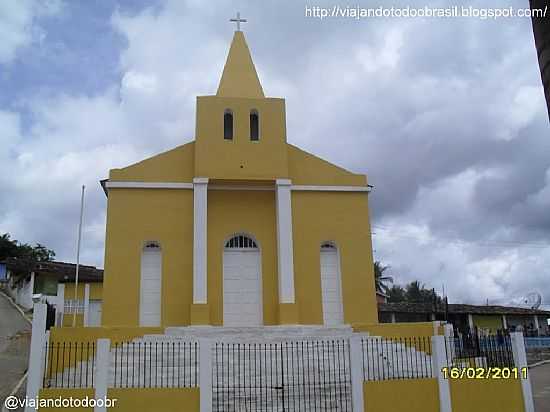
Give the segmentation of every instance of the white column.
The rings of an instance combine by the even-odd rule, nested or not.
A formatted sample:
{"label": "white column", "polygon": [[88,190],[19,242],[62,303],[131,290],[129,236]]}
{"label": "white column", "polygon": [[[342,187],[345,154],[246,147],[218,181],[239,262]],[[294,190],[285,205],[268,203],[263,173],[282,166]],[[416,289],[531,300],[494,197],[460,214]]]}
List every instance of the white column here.
{"label": "white column", "polygon": [[363,383],[364,379],[363,374],[363,361],[362,340],[361,336],[351,336],[349,340],[350,350],[350,363],[351,373],[352,395],[352,410],[355,412],[364,412],[364,400]]}
{"label": "white column", "polygon": [[502,318],[503,329],[506,330],[508,329],[507,318],[505,314],[504,315],[503,313]]}
{"label": "white column", "polygon": [[[34,304],[32,330],[28,372],[27,379],[27,386],[26,395],[27,399],[35,399],[38,395],[42,382],[43,365],[44,361],[43,356],[44,354],[46,334],[46,319],[47,311],[46,304],[39,303]],[[25,412],[36,412],[34,407],[26,406]]]}
{"label": "white column", "polygon": [[89,326],[89,310],[90,290],[90,284],[86,283],[85,285],[84,294],[84,307],[83,322],[83,326],[85,327]]}
{"label": "white column", "polygon": [[473,315],[472,314],[468,314],[468,321],[470,330],[474,330],[475,327],[473,319]]}
{"label": "white column", "polygon": [[523,333],[519,332],[510,333],[513,355],[515,365],[519,370],[522,377],[521,382],[524,404],[524,408],[525,412],[534,412],[534,405],[532,391],[530,382],[529,371],[527,374],[527,379],[523,379],[523,368],[527,369],[527,362],[524,341]]}
{"label": "white column", "polygon": [[450,389],[448,379],[445,379],[442,369],[448,365],[445,347],[445,336],[432,336],[432,361],[434,374],[438,381],[440,408],[441,412],[452,412]]}
{"label": "white column", "polygon": [[58,285],[57,294],[56,315],[56,326],[61,327],[63,326],[64,306],[64,300],[65,284],[59,283]]}
{"label": "white column", "polygon": [[207,339],[201,339],[199,342],[199,381],[200,403],[200,412],[212,412],[212,342]]}
{"label": "white column", "polygon": [[107,398],[108,384],[108,376],[110,369],[110,339],[97,339],[96,356],[96,367],[94,373],[95,398],[96,402],[101,404],[101,406],[94,406],[94,412],[106,412],[107,410],[104,402]]}
{"label": "white column", "polygon": [[537,315],[534,315],[534,325],[537,332],[537,336],[538,336],[540,324],[539,325],[539,320]]}
{"label": "white column", "polygon": [[395,312],[391,312],[391,323],[396,323],[396,316]]}
{"label": "white column", "polygon": [[278,269],[279,303],[295,303],[294,274],[293,251],[292,219],[291,196],[291,181],[287,179],[277,179],[276,184],[277,188],[276,193],[276,209],[277,231]]}
{"label": "white column", "polygon": [[194,231],[193,254],[193,304],[207,304],[207,192],[208,178],[193,178],[194,200]]}

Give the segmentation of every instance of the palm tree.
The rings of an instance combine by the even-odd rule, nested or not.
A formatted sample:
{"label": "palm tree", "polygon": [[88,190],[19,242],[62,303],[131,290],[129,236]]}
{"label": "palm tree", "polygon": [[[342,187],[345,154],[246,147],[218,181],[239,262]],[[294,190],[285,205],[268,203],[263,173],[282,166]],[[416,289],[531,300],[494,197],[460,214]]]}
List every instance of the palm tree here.
{"label": "palm tree", "polygon": [[376,291],[388,294],[389,288],[386,284],[386,282],[393,283],[393,277],[389,276],[383,276],[384,272],[391,266],[385,266],[379,261],[374,261],[374,269],[375,283]]}

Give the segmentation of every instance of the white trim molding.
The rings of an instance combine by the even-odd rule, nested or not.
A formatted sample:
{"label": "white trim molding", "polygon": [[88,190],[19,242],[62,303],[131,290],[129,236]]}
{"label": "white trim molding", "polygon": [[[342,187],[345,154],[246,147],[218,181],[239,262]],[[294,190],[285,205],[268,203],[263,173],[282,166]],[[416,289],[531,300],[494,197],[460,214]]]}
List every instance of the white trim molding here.
{"label": "white trim molding", "polygon": [[372,191],[370,186],[341,186],[319,185],[292,185],[292,191],[325,191],[348,192],[368,192]]}
{"label": "white trim molding", "polygon": [[[194,189],[194,184],[208,182],[208,178],[194,178],[192,182],[148,182],[126,181],[108,181],[104,184],[107,189],[171,189],[190,190]],[[336,192],[369,192],[373,189],[369,186],[324,185],[293,185],[289,184],[292,191],[313,191]],[[277,187],[266,185],[221,185],[209,185],[208,190],[242,191],[246,190],[251,191],[275,191]],[[276,179],[276,182],[290,182],[290,179]]]}
{"label": "white trim molding", "polygon": [[287,179],[276,179],[276,185],[277,189],[276,194],[276,212],[277,234],[278,270],[279,303],[295,303],[294,275],[293,252],[292,218],[291,197],[291,181]]}
{"label": "white trim molding", "polygon": [[190,190],[194,188],[193,183],[179,182],[146,182],[124,181],[107,181],[104,186],[109,189],[117,188],[128,189],[188,189]]}
{"label": "white trim molding", "polygon": [[193,254],[193,304],[207,304],[207,200],[208,178],[193,178],[194,204],[194,231]]}

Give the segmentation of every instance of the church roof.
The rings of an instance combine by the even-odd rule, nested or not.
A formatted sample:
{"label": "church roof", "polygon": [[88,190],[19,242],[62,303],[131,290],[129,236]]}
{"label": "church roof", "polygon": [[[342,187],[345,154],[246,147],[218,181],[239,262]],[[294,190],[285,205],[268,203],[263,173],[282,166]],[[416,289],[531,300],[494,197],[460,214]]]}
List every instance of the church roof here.
{"label": "church roof", "polygon": [[222,97],[260,98],[264,98],[265,96],[261,85],[244,36],[243,31],[236,31],[233,38],[216,95]]}

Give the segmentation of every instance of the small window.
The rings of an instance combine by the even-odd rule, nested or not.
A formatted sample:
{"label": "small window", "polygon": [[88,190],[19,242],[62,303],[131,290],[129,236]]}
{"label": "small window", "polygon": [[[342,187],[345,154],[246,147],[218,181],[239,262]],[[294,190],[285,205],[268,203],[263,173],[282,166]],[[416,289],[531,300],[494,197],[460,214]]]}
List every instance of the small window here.
{"label": "small window", "polygon": [[233,138],[233,114],[231,110],[230,109],[226,109],[224,113],[224,139],[228,140],[232,140]]}
{"label": "small window", "polygon": [[254,108],[250,113],[250,140],[253,141],[258,141],[259,139],[259,117],[258,113]]}

